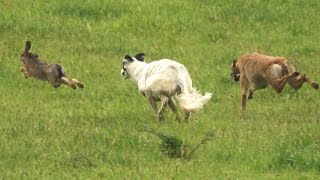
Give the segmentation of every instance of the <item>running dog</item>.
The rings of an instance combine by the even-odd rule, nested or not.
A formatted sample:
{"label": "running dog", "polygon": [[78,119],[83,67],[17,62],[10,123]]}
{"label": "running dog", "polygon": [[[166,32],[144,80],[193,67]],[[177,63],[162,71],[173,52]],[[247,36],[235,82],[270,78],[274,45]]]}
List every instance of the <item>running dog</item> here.
{"label": "running dog", "polygon": [[250,99],[253,98],[253,95],[256,90],[266,88],[269,84],[278,94],[282,91],[284,87],[287,82],[293,89],[298,90],[302,87],[303,83],[306,82],[311,85],[314,89],[319,90],[319,85],[315,82],[308,78],[305,74],[301,75],[299,72],[295,71],[294,67],[290,64],[286,58],[282,57],[276,57],[264,55],[262,54],[254,53],[252,54],[247,54],[240,56],[238,60],[233,60],[231,67],[232,71],[231,76],[234,81],[240,81],[242,92],[242,110],[245,111],[246,109],[246,98]]}
{"label": "running dog", "polygon": [[[179,120],[177,109],[173,97],[176,96],[182,108],[185,112],[185,120],[189,118],[191,112],[199,111],[211,98],[211,93],[206,93],[203,97],[192,85],[192,81],[188,72],[184,65],[169,59],[164,59],[148,63],[144,62],[144,53],[140,53],[133,57],[127,55],[123,58],[121,73],[123,79],[131,78],[136,83],[141,94],[147,97],[155,113],[159,120],[163,120],[163,113],[167,104],[176,115],[176,119]],[[161,101],[162,103],[159,109],[157,107],[156,101]]]}

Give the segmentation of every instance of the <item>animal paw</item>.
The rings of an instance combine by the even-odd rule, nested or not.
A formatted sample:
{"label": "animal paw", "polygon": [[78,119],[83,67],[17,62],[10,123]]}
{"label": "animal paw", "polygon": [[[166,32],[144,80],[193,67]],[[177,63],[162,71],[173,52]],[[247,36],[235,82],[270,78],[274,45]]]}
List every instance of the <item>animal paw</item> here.
{"label": "animal paw", "polygon": [[159,113],[158,111],[157,115],[157,119],[158,117],[159,121],[164,121],[164,118],[163,113]]}
{"label": "animal paw", "polygon": [[311,85],[313,88],[318,90],[319,88],[319,84],[315,83],[312,83]]}
{"label": "animal paw", "polygon": [[72,83],[71,88],[76,89],[76,85],[73,84]]}
{"label": "animal paw", "polygon": [[181,121],[181,118],[179,116],[175,116],[177,117],[175,118],[178,123],[182,122]]}
{"label": "animal paw", "polygon": [[77,86],[82,89],[83,87],[84,89],[84,85],[81,83],[77,83]]}
{"label": "animal paw", "polygon": [[296,77],[300,75],[300,73],[296,71],[291,74],[293,75],[291,76]]}
{"label": "animal paw", "polygon": [[25,72],[25,68],[23,66],[22,68],[21,66],[20,71],[24,73]]}

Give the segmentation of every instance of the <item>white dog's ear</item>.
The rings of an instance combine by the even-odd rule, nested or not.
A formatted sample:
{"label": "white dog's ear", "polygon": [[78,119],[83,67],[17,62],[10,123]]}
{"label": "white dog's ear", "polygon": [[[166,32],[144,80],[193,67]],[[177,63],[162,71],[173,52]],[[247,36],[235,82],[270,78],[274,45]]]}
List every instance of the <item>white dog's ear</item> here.
{"label": "white dog's ear", "polygon": [[135,58],[140,61],[144,61],[144,58],[145,54],[143,53],[139,53],[135,55]]}
{"label": "white dog's ear", "polygon": [[133,62],[133,58],[131,56],[127,55],[125,55],[124,59],[130,62]]}
{"label": "white dog's ear", "polygon": [[235,67],[236,67],[237,60],[234,59],[232,62],[232,66]]}

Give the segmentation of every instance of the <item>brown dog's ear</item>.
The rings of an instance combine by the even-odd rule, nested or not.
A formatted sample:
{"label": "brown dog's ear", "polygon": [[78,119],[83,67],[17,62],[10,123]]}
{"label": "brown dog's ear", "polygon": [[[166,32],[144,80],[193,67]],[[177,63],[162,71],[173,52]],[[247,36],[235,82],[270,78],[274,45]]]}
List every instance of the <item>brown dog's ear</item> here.
{"label": "brown dog's ear", "polygon": [[29,41],[27,41],[25,47],[25,52],[28,52],[31,48],[31,42]]}
{"label": "brown dog's ear", "polygon": [[235,67],[236,67],[237,60],[235,58],[232,62],[232,66]]}

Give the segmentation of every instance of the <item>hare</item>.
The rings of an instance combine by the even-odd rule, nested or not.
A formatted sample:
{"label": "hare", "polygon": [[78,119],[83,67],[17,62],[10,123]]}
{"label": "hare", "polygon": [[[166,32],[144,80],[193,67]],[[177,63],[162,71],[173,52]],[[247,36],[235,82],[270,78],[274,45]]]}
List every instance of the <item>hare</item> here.
{"label": "hare", "polygon": [[53,87],[58,88],[62,83],[69,86],[75,90],[77,85],[79,88],[83,88],[84,86],[82,83],[75,79],[70,79],[72,80],[67,79],[66,76],[63,66],[59,64],[51,64],[44,62],[39,59],[37,54],[29,52],[31,48],[31,42],[27,40],[24,51],[21,55],[21,60],[23,63],[24,67],[21,67],[20,70],[24,74],[25,78],[32,77],[33,77],[40,80],[47,81],[52,84]]}

